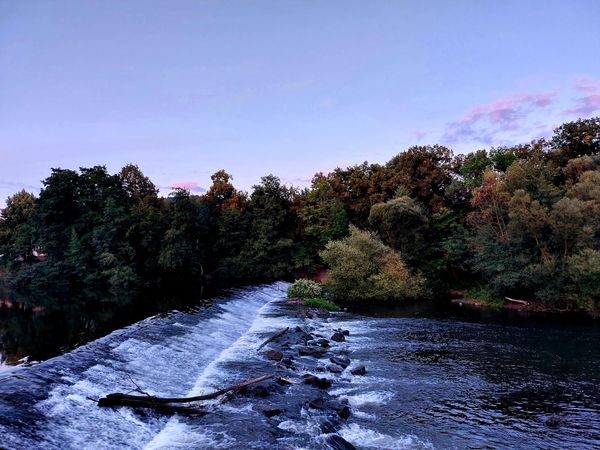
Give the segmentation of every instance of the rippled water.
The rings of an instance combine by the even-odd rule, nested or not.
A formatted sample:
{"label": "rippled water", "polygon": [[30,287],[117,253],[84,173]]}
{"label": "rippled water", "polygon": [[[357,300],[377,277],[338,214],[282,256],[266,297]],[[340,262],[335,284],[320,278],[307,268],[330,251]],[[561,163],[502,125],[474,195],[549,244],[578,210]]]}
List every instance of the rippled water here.
{"label": "rippled water", "polygon": [[[348,400],[353,414],[336,432],[358,448],[533,448],[598,448],[600,444],[600,333],[594,328],[519,327],[422,318],[375,318],[342,313],[328,319],[309,320],[291,312],[284,299],[286,283],[275,284],[239,290],[201,310],[151,318],[115,332],[74,351],[33,366],[12,369],[0,382],[0,447],[53,449],[108,448],[158,449],[185,448],[324,448],[325,442],[319,414],[294,402],[304,394],[295,386],[277,401],[286,402],[287,413],[269,419],[255,410],[260,399],[243,399],[218,406],[214,413],[201,418],[166,417],[157,414],[135,412],[128,408],[100,409],[92,400],[110,392],[131,390],[133,379],[143,390],[162,396],[181,396],[210,391],[224,385],[272,371],[272,364],[255,350],[261,341],[282,327],[300,325],[328,338],[339,327],[351,330],[347,341],[339,345],[354,362],[335,381],[330,393]],[[350,375],[349,369],[363,363],[369,372],[363,378]],[[560,424],[556,429],[545,424],[551,417]]]}

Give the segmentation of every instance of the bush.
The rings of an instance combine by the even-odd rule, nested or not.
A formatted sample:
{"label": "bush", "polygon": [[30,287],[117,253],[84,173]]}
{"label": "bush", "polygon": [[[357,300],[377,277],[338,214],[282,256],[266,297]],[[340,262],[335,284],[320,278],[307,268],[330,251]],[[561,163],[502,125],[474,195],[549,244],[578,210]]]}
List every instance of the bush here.
{"label": "bush", "polygon": [[312,307],[329,311],[340,311],[340,308],[334,303],[322,297],[316,298],[308,298],[304,300],[304,305],[308,307]]}
{"label": "bush", "polygon": [[409,270],[399,253],[384,245],[375,234],[350,226],[350,237],[339,240],[329,242],[324,250],[320,254],[323,259],[331,268],[329,277],[325,283],[328,290],[334,297],[352,301],[370,301],[402,300],[409,298],[419,298],[425,294],[423,277]]}
{"label": "bush", "polygon": [[287,292],[289,297],[294,297],[306,299],[307,298],[317,298],[322,296],[322,288],[320,284],[311,280],[305,279],[298,279],[289,287]]}
{"label": "bush", "polygon": [[484,303],[493,308],[498,308],[502,307],[506,303],[503,299],[497,296],[487,287],[477,287],[469,289],[465,292],[465,297],[468,299],[478,300]]}

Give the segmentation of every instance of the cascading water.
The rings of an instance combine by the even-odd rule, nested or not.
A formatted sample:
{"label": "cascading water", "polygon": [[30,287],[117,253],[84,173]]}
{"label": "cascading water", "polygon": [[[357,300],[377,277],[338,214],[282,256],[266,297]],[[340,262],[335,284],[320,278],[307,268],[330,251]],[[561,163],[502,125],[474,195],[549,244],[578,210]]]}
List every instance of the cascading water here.
{"label": "cascading water", "polygon": [[[600,353],[598,328],[517,327],[465,322],[460,320],[395,317],[378,318],[339,313],[327,318],[307,318],[301,309],[285,300],[286,283],[241,289],[194,312],[177,312],[150,318],[101,338],[71,352],[30,367],[18,367],[3,373],[0,383],[0,448],[15,449],[195,449],[200,448],[317,449],[336,446],[329,439],[334,433],[359,448],[408,449],[461,448],[545,448],[580,449],[600,447]],[[247,379],[272,373],[293,377],[296,382],[263,398],[246,394],[221,404],[216,399],[210,413],[202,417],[166,416],[150,410],[99,408],[93,400],[112,392],[125,392],[137,388],[159,396],[187,396],[206,392]],[[294,355],[293,375],[256,350],[261,342],[281,328],[299,326],[314,339],[330,339],[336,329],[350,330],[346,342],[334,343],[323,355],[300,356],[296,345],[277,344],[284,353]],[[347,401],[352,414],[345,421],[309,404],[318,396]],[[302,382],[302,375],[310,371],[334,381],[327,394]],[[327,372],[331,354],[348,355],[352,364],[338,374]],[[266,405],[281,407],[285,411],[270,418],[260,410]],[[368,372],[363,376],[352,375],[352,369],[364,363]]]}

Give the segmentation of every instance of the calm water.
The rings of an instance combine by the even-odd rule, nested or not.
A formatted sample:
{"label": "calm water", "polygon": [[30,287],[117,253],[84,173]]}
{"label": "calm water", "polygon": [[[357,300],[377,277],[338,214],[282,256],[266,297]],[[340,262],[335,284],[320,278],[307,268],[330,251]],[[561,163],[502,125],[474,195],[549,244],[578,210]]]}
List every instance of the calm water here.
{"label": "calm water", "polygon": [[[347,351],[353,364],[335,379],[330,394],[348,401],[353,413],[335,432],[359,448],[411,449],[518,448],[592,449],[600,447],[600,331],[594,326],[523,326],[419,317],[370,317],[342,312],[328,319],[309,320],[294,312],[284,299],[287,283],[274,284],[237,290],[206,307],[154,317],[116,331],[71,352],[32,366],[7,369],[0,376],[0,447],[53,449],[84,448],[164,448],[324,448],[327,437],[322,428],[323,415],[306,407],[302,397],[310,394],[300,384],[268,400],[286,408],[286,413],[268,419],[255,408],[263,399],[241,398],[219,406],[214,413],[201,418],[169,417],[123,409],[99,409],[92,400],[110,392],[131,390],[131,378],[145,390],[159,395],[180,396],[206,391],[273,370],[273,365],[255,350],[259,343],[282,327],[299,325],[315,335],[328,337],[339,326],[351,331],[347,341],[336,346],[337,351]],[[350,375],[349,369],[363,363],[369,372],[363,378]],[[552,428],[545,423],[551,417],[560,424]]]}

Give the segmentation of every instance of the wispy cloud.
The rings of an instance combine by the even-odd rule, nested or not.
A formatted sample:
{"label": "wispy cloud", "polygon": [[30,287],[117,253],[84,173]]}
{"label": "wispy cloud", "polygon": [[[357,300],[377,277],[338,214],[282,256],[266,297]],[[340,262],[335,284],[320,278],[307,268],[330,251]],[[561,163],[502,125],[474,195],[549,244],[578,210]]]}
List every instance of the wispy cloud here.
{"label": "wispy cloud", "polygon": [[443,136],[444,141],[452,143],[475,140],[488,143],[495,139],[497,133],[519,130],[526,126],[526,118],[535,111],[546,108],[552,104],[556,96],[556,92],[531,92],[511,95],[485,104],[479,105],[466,112],[460,120],[449,123]]}
{"label": "wispy cloud", "polygon": [[577,92],[581,94],[573,99],[574,104],[572,108],[565,110],[562,114],[569,115],[575,114],[581,116],[586,116],[600,110],[600,79],[597,79],[589,77],[578,77],[573,84],[573,89]]}
{"label": "wispy cloud", "polygon": [[596,79],[591,77],[579,77],[574,80],[573,87],[576,91],[583,93],[590,94],[594,94],[600,91],[600,79]]}

